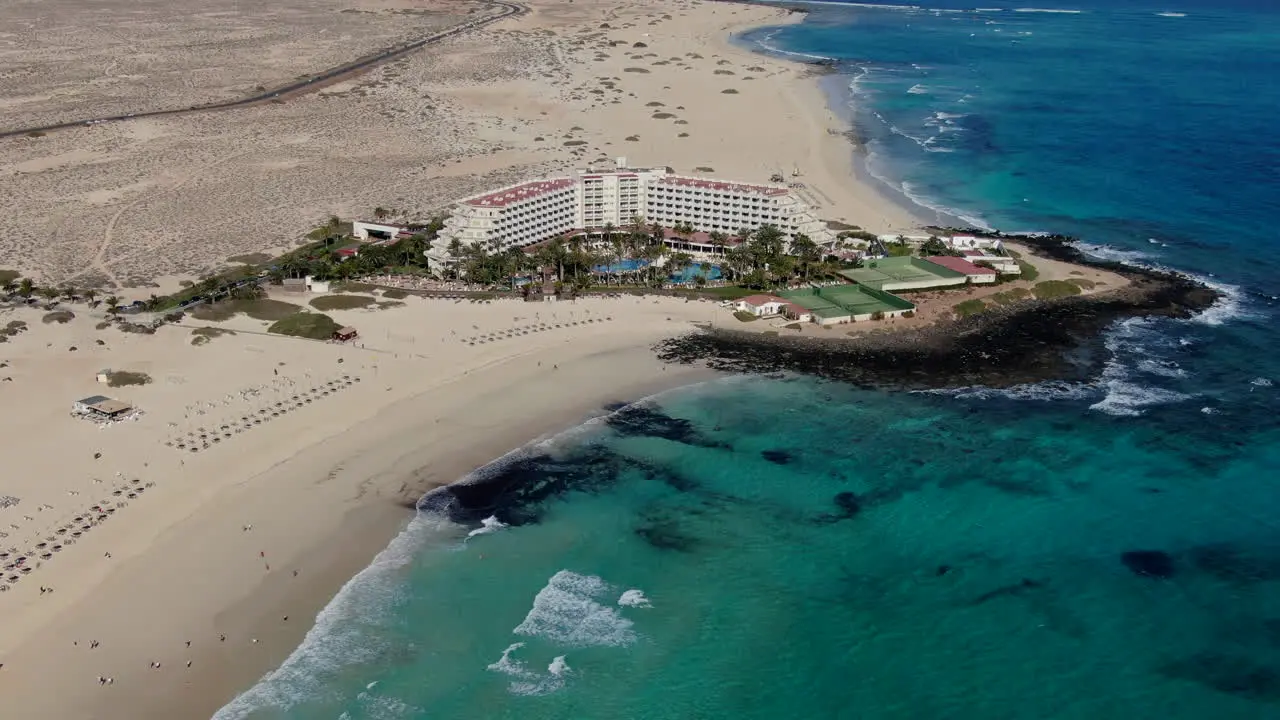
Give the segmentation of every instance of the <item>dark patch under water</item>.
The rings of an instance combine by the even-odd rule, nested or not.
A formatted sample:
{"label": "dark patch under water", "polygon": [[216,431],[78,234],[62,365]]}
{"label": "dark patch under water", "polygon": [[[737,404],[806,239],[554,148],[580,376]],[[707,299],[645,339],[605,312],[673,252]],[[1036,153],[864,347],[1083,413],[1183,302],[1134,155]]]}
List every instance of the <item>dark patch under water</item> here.
{"label": "dark patch under water", "polygon": [[971,601],[970,605],[980,605],[998,598],[1021,595],[1035,589],[1044,587],[1044,582],[1027,578],[1023,578],[1020,582],[999,587],[978,596]]}
{"label": "dark patch under water", "polygon": [[1195,547],[1185,553],[1187,558],[1197,569],[1223,581],[1238,584],[1280,580],[1280,552],[1261,546],[1245,548],[1230,544],[1223,543]]}
{"label": "dark patch under water", "polygon": [[441,512],[454,522],[465,525],[474,524],[491,515],[506,524],[516,526],[539,522],[545,501],[572,492],[596,492],[613,485],[625,471],[639,472],[647,478],[660,481],[682,493],[697,489],[697,482],[670,468],[619,455],[597,445],[584,445],[566,458],[557,458],[545,453],[521,457],[492,466],[487,473],[472,481],[440,487],[423,497],[416,506],[419,510]]}
{"label": "dark patch under water", "polygon": [[1280,671],[1239,656],[1220,653],[1203,653],[1185,659],[1169,663],[1159,668],[1160,673],[1171,678],[1195,682],[1220,692],[1262,702],[1280,702]]}
{"label": "dark patch under water", "polygon": [[1173,559],[1168,553],[1162,551],[1144,550],[1123,552],[1121,556],[1121,561],[1130,571],[1139,576],[1163,579],[1171,578],[1175,573],[1175,567]]}
{"label": "dark patch under water", "polygon": [[723,444],[706,438],[691,421],[681,418],[671,417],[651,407],[634,405],[612,413],[606,420],[606,424],[616,432],[622,435],[657,437],[692,446],[707,447],[727,447]]}
{"label": "dark patch under water", "polygon": [[853,518],[862,510],[862,502],[857,494],[849,491],[843,491],[835,495],[832,500],[837,508],[837,512],[825,514],[818,518],[818,523],[831,523]]}
{"label": "dark patch under water", "polygon": [[693,552],[698,542],[697,538],[683,530],[680,523],[673,513],[651,510],[642,514],[633,530],[635,534],[651,546],[660,550],[683,552]]}
{"label": "dark patch under water", "polygon": [[790,452],[784,450],[768,449],[760,452],[762,458],[774,464],[783,465],[789,464],[794,458]]}

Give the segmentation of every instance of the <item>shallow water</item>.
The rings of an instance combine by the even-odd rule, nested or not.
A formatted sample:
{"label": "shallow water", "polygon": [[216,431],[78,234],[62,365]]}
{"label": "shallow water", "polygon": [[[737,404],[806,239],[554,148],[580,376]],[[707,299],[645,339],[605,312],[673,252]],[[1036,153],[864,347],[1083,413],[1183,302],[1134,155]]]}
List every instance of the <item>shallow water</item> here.
{"label": "shallow water", "polygon": [[1274,181],[1280,13],[1260,2],[1186,3],[1175,11],[1150,2],[1079,1],[1075,13],[819,8],[804,25],[755,32],[745,39],[789,52],[839,58],[875,173],[924,202],[998,227],[1075,232],[1096,255],[1189,271],[1225,290],[1227,300],[1193,320],[1142,319],[1120,322],[1106,334],[1107,368],[1091,381],[904,393],[872,391],[801,377],[735,378],[671,392],[493,464],[465,486],[424,497],[422,514],[324,613],[303,646],[278,672],[222,710],[217,718],[329,719],[508,718],[1259,718],[1280,716],[1280,427],[1274,378],[1280,377],[1280,338],[1273,327],[1277,243],[1270,229],[1280,201]]}
{"label": "shallow water", "polygon": [[[1008,398],[867,392],[802,378],[750,378],[664,394],[644,412],[628,410],[480,474],[496,487],[518,478],[510,493],[474,493],[470,511],[439,493],[393,552],[404,564],[369,574],[340,616],[328,618],[295,669],[241,700],[262,718],[576,717],[1039,717],[1253,717],[1280,700],[1280,614],[1280,555],[1274,487],[1258,478],[1278,461],[1275,428],[1240,436],[1239,444],[1212,445],[1196,414],[1169,414],[1138,424],[1089,409],[1088,399],[1035,402]],[[1168,552],[1172,577],[1143,576],[1126,566],[1121,555],[1136,549]],[[451,509],[455,520],[489,512],[489,522],[456,526],[444,519]]]}

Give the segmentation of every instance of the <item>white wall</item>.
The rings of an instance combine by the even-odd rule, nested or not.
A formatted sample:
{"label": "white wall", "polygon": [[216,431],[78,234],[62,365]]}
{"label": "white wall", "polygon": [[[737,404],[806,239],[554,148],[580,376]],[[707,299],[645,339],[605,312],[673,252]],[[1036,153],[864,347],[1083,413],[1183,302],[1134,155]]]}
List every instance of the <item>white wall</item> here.
{"label": "white wall", "polygon": [[361,221],[354,221],[353,226],[352,233],[355,238],[368,241],[370,237],[369,232],[371,230],[387,233],[393,238],[400,232],[401,228],[398,226]]}

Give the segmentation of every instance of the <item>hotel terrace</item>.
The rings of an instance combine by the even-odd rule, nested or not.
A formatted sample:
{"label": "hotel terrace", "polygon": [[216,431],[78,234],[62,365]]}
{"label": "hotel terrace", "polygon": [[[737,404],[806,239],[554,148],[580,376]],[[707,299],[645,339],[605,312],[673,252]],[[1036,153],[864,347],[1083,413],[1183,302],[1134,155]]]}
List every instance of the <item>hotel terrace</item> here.
{"label": "hotel terrace", "polygon": [[625,158],[618,158],[616,168],[603,171],[579,170],[576,177],[544,179],[503,188],[456,202],[438,236],[426,254],[433,264],[450,262],[448,248],[455,239],[468,246],[476,242],[492,252],[531,245],[554,238],[581,233],[592,233],[610,225],[621,229],[638,218],[667,227],[686,222],[697,231],[691,238],[681,238],[668,234],[667,242],[693,252],[712,252],[709,233],[716,232],[727,235],[772,224],[789,237],[804,234],[820,245],[832,245],[836,236],[788,186],[768,184],[755,185],[676,175],[669,168],[641,169],[627,167]]}

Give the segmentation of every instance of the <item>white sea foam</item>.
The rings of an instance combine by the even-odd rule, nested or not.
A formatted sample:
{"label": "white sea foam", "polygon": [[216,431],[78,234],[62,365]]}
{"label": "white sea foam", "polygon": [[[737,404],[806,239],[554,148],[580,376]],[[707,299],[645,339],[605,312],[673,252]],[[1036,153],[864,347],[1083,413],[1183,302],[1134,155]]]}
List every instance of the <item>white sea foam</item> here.
{"label": "white sea foam", "polygon": [[1145,252],[1134,250],[1125,250],[1106,245],[1094,244],[1078,241],[1074,245],[1082,252],[1098,259],[1139,265],[1138,261],[1151,257]]}
{"label": "white sea foam", "polygon": [[1076,9],[1057,9],[1035,8],[1018,8],[1013,10],[1014,12],[1025,13],[1037,13],[1060,14],[1080,14],[1084,11]]}
{"label": "white sea foam", "polygon": [[1273,381],[1268,378],[1258,377],[1250,381],[1250,385],[1254,387],[1273,387]]}
{"label": "white sea foam", "polygon": [[930,91],[927,87],[921,84],[916,84],[907,90],[907,94],[919,95],[920,94],[926,94]]}
{"label": "white sea foam", "polygon": [[[995,229],[979,216],[935,203],[916,191],[911,183],[905,181],[895,188],[901,192],[913,202],[922,207],[957,218],[976,228],[988,231]],[[879,180],[894,187],[883,178],[871,173]]]}
{"label": "white sea foam", "polygon": [[516,659],[512,658],[512,653],[521,648],[526,644],[522,642],[517,642],[508,646],[503,652],[500,659],[487,666],[487,670],[495,672],[499,672],[514,677],[527,677],[532,674],[527,670],[522,662]]}
{"label": "white sea foam", "polygon": [[923,390],[914,392],[924,394],[947,395],[961,400],[980,401],[996,399],[1042,401],[1083,400],[1095,398],[1100,394],[1100,388],[1097,384],[1056,381],[1043,381],[1038,383],[1018,385],[1007,388],[990,388],[979,386],[970,386],[958,388]]}
{"label": "white sea foam", "polygon": [[551,694],[563,688],[570,670],[564,656],[558,656],[551,662],[545,675],[529,670],[525,663],[513,657],[514,652],[524,647],[524,643],[514,643],[504,650],[500,659],[487,666],[488,671],[500,673],[512,678],[507,688],[512,694],[524,696],[538,696]]}
{"label": "white sea foam", "polygon": [[617,602],[618,606],[648,608],[652,607],[651,603],[641,590],[637,589],[630,589],[622,593]]}
{"label": "white sea foam", "polygon": [[1097,258],[1119,262],[1139,267],[1181,274],[1217,291],[1221,297],[1216,303],[1193,317],[1192,321],[1200,324],[1216,326],[1234,319],[1256,319],[1260,315],[1255,311],[1244,306],[1245,292],[1239,287],[1218,281],[1211,276],[1184,271],[1154,262],[1151,255],[1135,250],[1123,250],[1105,245],[1097,245],[1076,241],[1075,246],[1083,252]]}
{"label": "white sea foam", "polygon": [[473,537],[481,535],[493,533],[507,527],[507,524],[501,522],[494,516],[490,516],[481,520],[482,526],[473,530],[468,533],[468,537]]}
{"label": "white sea foam", "polygon": [[1187,373],[1173,361],[1147,358],[1138,361],[1137,365],[1137,369],[1147,374],[1165,377],[1174,378],[1185,377]]}
{"label": "white sea foam", "polygon": [[[411,562],[417,551],[428,542],[457,538],[462,528],[432,516],[419,515],[363,570],[348,581],[321,612],[297,649],[275,670],[267,674],[253,687],[239,695],[215,714],[212,720],[240,720],[266,707],[285,711],[302,701],[323,698],[327,690],[326,680],[350,665],[375,661],[382,648],[363,631],[363,625],[391,608],[398,594],[400,570]],[[356,617],[363,621],[359,628],[353,621]]]}
{"label": "white sea foam", "polygon": [[1207,415],[1219,414],[1221,412],[1213,407],[1206,406],[1201,408],[1200,412]]}
{"label": "white sea foam", "polygon": [[[1105,398],[1090,406],[1093,410],[1117,416],[1140,416],[1153,406],[1180,402],[1193,397],[1174,390],[1144,384],[1141,375],[1153,375],[1164,378],[1185,376],[1180,369],[1159,357],[1159,350],[1172,346],[1172,340],[1157,329],[1155,320],[1147,318],[1129,318],[1115,325],[1108,333],[1104,342],[1112,357],[1106,364],[1099,382],[1106,390]],[[1126,363],[1136,358],[1132,367]]]}
{"label": "white sea foam", "polygon": [[756,40],[756,44],[771,53],[814,60],[834,60],[832,58],[825,56],[811,54],[784,50],[772,44],[772,39],[781,31],[776,31]]}
{"label": "white sea foam", "polygon": [[1187,17],[1187,13],[1177,12],[1159,12],[1155,14],[1160,17],[1171,18],[1182,18]]}
{"label": "white sea foam", "polygon": [[1256,312],[1245,307],[1245,293],[1240,287],[1223,283],[1195,273],[1184,273],[1193,279],[1217,291],[1220,295],[1220,299],[1207,309],[1194,316],[1193,321],[1203,325],[1217,326],[1234,319],[1252,319],[1260,316]]}
{"label": "white sea foam", "polygon": [[548,667],[548,672],[557,676],[563,676],[571,670],[566,661],[565,656],[561,655],[556,657]]}
{"label": "white sea foam", "polygon": [[1092,405],[1091,409],[1115,416],[1142,416],[1150,406],[1180,402],[1192,397],[1175,391],[1128,382],[1117,377],[1106,380],[1108,391],[1104,399]]}
{"label": "white sea foam", "polygon": [[[551,577],[547,584],[534,598],[533,606],[522,622],[512,630],[514,634],[535,637],[555,645],[574,647],[617,647],[629,645],[637,639],[631,623],[615,609],[604,605],[599,600],[610,591],[610,586],[599,577],[562,570]],[[525,642],[516,642],[506,648],[499,659],[487,666],[487,670],[501,673],[513,678],[507,689],[513,694],[533,696],[550,694],[563,688],[571,671],[564,655],[556,656],[548,665],[546,675],[529,670],[525,663],[514,657],[515,652],[525,647]],[[632,589],[623,593],[617,604],[626,607],[651,607],[641,590]]]}
{"label": "white sea foam", "polygon": [[515,634],[540,637],[563,646],[576,647],[629,645],[637,639],[632,622],[624,617],[615,609],[601,604],[597,599],[609,590],[608,584],[598,577],[561,570],[554,575],[534,599],[533,606],[522,622],[512,630]]}

